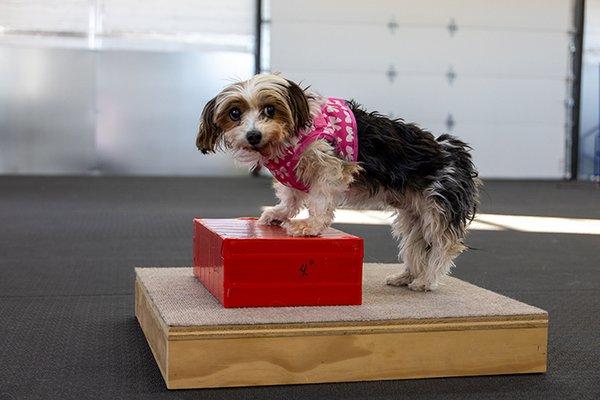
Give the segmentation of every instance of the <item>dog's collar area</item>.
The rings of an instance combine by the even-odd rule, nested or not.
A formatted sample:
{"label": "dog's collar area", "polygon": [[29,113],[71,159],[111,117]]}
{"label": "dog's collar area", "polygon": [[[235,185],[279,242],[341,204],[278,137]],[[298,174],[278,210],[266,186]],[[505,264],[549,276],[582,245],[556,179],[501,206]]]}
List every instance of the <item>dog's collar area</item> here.
{"label": "dog's collar area", "polygon": [[349,161],[356,162],[358,155],[357,124],[354,116],[344,99],[328,98],[321,108],[321,112],[316,115],[310,128],[299,133],[297,144],[286,147],[279,156],[268,159],[263,158],[261,163],[270,170],[274,177],[281,183],[289,187],[306,192],[310,189],[309,185],[303,182],[297,177],[296,170],[301,155],[315,140],[325,140],[333,146],[339,158]]}

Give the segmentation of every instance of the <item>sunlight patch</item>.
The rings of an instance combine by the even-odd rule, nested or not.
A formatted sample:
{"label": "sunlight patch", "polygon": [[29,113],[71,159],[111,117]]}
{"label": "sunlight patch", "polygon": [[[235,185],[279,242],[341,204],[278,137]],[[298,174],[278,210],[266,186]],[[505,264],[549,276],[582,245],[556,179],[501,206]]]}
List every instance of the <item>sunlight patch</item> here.
{"label": "sunlight patch", "polygon": [[[483,214],[477,214],[476,218],[469,227],[470,230],[478,230],[495,231],[510,230],[523,232],[579,234],[600,235],[600,219],[594,219],[530,216],[491,214]],[[341,224],[384,225],[390,225],[393,220],[393,212],[377,210],[367,210],[337,209],[335,213],[335,218],[334,223]],[[304,218],[308,217],[308,211],[304,208],[296,218]],[[269,207],[262,207],[263,210]]]}

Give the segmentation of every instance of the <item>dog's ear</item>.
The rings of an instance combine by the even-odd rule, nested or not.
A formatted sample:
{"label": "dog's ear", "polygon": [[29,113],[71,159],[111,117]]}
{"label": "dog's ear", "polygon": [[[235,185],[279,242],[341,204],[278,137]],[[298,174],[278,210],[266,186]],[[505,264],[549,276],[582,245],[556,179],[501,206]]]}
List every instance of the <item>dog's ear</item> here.
{"label": "dog's ear", "polygon": [[196,139],[196,146],[203,154],[207,154],[209,152],[215,152],[215,147],[221,136],[222,131],[214,122],[214,118],[216,102],[216,97],[207,103],[202,112],[198,133]]}
{"label": "dog's ear", "polygon": [[311,120],[310,112],[307,95],[301,87],[295,83],[287,79],[288,85],[288,92],[289,104],[293,114],[295,130],[299,130],[308,126]]}

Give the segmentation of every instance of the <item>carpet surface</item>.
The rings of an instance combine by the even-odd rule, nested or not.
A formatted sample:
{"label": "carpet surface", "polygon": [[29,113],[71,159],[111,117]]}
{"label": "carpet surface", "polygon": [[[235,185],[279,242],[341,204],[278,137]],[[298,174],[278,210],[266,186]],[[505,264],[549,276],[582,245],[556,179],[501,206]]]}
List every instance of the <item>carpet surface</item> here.
{"label": "carpet surface", "polygon": [[405,287],[391,287],[384,284],[385,276],[399,272],[403,268],[398,264],[365,264],[363,271],[363,304],[359,306],[295,307],[235,308],[225,309],[194,276],[192,268],[136,268],[137,278],[147,291],[162,318],[168,326],[196,326],[327,322],[368,321],[503,316],[546,314],[543,310],[448,276],[441,284],[437,291],[427,293],[411,291]]}
{"label": "carpet surface", "polygon": [[[549,311],[548,374],[371,382],[205,390],[168,391],[134,315],[134,267],[146,265],[191,265],[193,217],[226,218],[257,215],[261,207],[275,204],[270,180],[257,178],[61,177],[0,177],[0,400],[59,399],[139,399],[147,400],[198,399],[413,399],[600,399],[600,235],[519,232],[515,230],[472,231],[466,240],[472,249],[460,255],[452,276]],[[600,190],[591,184],[542,181],[486,181],[482,196],[481,213],[600,219]],[[387,225],[338,224],[334,227],[364,238],[365,262],[397,263],[397,246]]]}

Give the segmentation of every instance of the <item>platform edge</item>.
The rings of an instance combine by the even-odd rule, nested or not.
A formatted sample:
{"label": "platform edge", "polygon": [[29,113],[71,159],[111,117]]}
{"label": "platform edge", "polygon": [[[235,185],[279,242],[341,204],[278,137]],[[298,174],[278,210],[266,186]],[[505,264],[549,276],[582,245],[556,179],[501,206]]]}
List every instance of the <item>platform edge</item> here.
{"label": "platform edge", "polygon": [[136,277],[135,284],[135,315],[141,328],[145,338],[156,361],[162,376],[168,388],[170,388],[168,376],[169,369],[168,366],[169,349],[168,328],[162,319],[156,307],[152,304],[151,299],[146,289],[140,281]]}
{"label": "platform edge", "polygon": [[371,334],[211,339],[170,341],[170,352],[169,389],[233,387],[405,379],[536,373],[547,372],[547,329],[542,327],[512,329],[457,331],[384,333]]}

